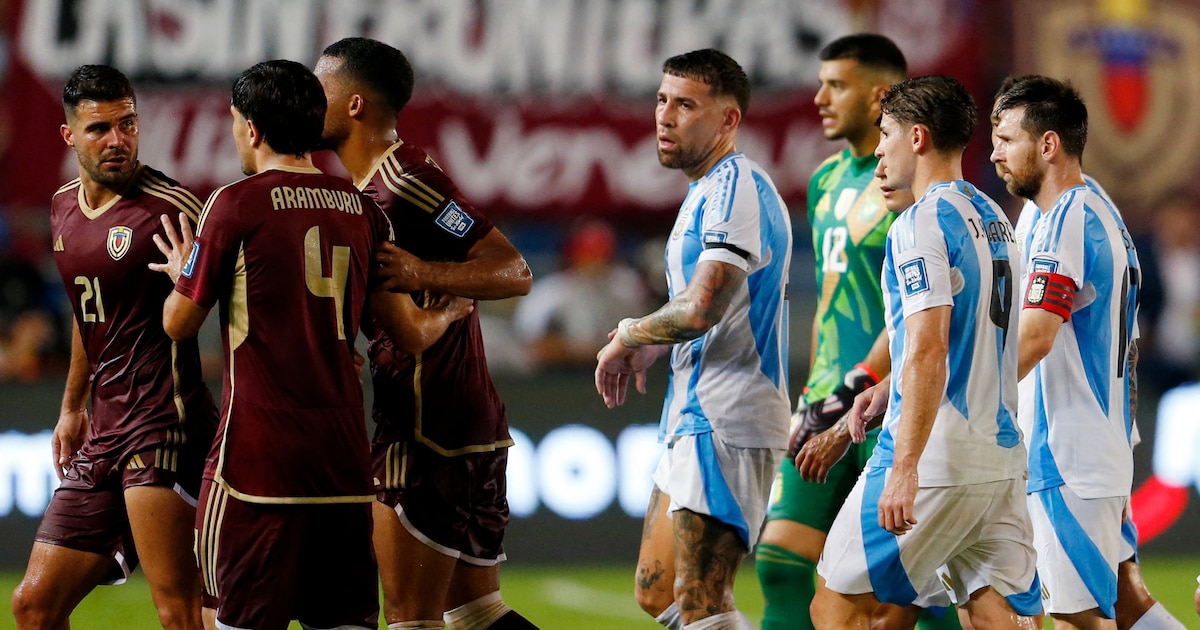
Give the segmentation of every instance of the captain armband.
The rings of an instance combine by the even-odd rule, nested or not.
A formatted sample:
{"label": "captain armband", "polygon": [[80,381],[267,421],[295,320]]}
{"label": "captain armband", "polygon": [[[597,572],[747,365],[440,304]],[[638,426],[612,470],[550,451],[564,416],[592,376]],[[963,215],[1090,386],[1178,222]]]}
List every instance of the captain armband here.
{"label": "captain armband", "polygon": [[1047,311],[1060,316],[1065,322],[1069,321],[1076,293],[1075,283],[1073,279],[1065,275],[1049,272],[1032,272],[1029,278],[1028,286],[1024,299],[1023,308],[1035,308]]}

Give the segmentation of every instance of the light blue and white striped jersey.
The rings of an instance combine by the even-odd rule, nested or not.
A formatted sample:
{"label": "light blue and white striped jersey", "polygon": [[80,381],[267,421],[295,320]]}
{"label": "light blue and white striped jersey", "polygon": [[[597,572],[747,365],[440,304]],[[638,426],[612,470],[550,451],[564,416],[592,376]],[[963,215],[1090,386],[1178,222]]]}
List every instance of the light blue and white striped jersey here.
{"label": "light blue and white striped jersey", "polygon": [[1017,358],[1018,302],[1012,266],[1017,254],[1011,225],[995,202],[966,182],[962,180],[936,183],[912,206],[903,212],[890,229],[882,282],[887,308],[887,323],[893,367],[891,396],[878,444],[867,466],[890,467],[893,460],[896,434],[903,407],[904,376],[901,367],[908,358],[905,318],[937,306],[951,306],[946,385],[930,436],[918,465],[919,486],[930,487],[973,484],[1024,477],[1027,467],[1027,455],[1015,414],[1017,406]]}
{"label": "light blue and white striped jersey", "polygon": [[1075,282],[1076,293],[1070,320],[1060,328],[1051,351],[1021,383],[1020,422],[1027,437],[1030,454],[1029,492],[1065,485],[1083,499],[1130,495],[1133,472],[1132,447],[1132,421],[1129,411],[1127,363],[1130,340],[1136,338],[1137,303],[1141,272],[1134,246],[1119,211],[1092,179],[1087,186],[1076,186],[1064,192],[1048,212],[1023,210],[1021,223],[1031,224],[1023,248],[1022,297],[1032,271],[1050,272],[1070,277]]}
{"label": "light blue and white striped jersey", "polygon": [[788,329],[786,295],[792,242],[789,214],[770,177],[755,163],[738,152],[720,159],[704,176],[690,184],[666,248],[666,265],[669,294],[672,298],[685,289],[700,261],[717,261],[736,266],[749,274],[721,319],[702,336],[673,346],[667,393],[660,424],[660,440],[712,431],[730,446],[786,449],[790,409],[788,393]]}

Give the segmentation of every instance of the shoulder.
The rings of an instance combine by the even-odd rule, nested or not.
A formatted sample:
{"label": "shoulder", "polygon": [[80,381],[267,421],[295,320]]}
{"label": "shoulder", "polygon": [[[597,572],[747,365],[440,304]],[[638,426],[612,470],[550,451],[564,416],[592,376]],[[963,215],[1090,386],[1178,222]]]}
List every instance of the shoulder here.
{"label": "shoulder", "polygon": [[383,205],[389,205],[389,201],[413,205],[432,214],[444,205],[446,198],[458,198],[460,194],[454,182],[423,149],[407,143],[402,143],[394,146],[381,157],[370,179]]}
{"label": "shoulder", "polygon": [[193,222],[197,221],[202,211],[203,205],[197,196],[190,190],[178,182],[159,171],[144,165],[139,174],[136,186],[144,193],[160,200],[180,211],[185,213]]}
{"label": "shoulder", "polygon": [[829,156],[822,161],[814,171],[810,182],[810,186],[823,187],[825,183],[823,179],[842,162],[848,151],[844,150]]}

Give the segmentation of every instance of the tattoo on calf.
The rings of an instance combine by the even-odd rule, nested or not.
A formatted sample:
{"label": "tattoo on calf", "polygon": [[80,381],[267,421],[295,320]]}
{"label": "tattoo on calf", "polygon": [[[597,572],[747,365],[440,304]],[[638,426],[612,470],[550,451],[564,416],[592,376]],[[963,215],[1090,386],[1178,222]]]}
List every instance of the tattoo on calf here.
{"label": "tattoo on calf", "polygon": [[675,588],[681,613],[685,611],[703,610],[709,615],[719,614],[733,609],[732,587],[737,570],[747,551],[735,529],[715,519],[684,509],[674,512],[674,525],[677,575]]}

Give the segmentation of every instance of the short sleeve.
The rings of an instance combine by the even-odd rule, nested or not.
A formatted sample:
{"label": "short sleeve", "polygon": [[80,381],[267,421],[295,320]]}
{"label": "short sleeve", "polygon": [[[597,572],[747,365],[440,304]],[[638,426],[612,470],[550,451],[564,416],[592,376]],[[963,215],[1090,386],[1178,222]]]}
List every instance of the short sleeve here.
{"label": "short sleeve", "polygon": [[701,209],[701,238],[704,248],[698,259],[725,262],[748,272],[760,262],[762,255],[761,204],[755,183],[748,170],[729,163],[719,174]]}
{"label": "short sleeve", "polygon": [[905,317],[931,308],[953,304],[953,277],[944,233],[938,224],[936,203],[935,199],[913,207],[899,218],[889,230],[889,263],[896,278]]}
{"label": "short sleeve", "polygon": [[1071,278],[1075,283],[1076,290],[1082,289],[1084,281],[1084,261],[1085,253],[1084,234],[1085,210],[1084,203],[1059,203],[1035,225],[1026,258],[1025,276],[1035,273],[1052,273]]}

